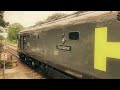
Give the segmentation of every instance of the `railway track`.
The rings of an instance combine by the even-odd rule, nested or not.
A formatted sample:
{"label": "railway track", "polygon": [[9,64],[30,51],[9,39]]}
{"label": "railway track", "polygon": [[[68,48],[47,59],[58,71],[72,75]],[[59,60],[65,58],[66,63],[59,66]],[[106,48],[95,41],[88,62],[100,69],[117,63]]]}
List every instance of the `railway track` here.
{"label": "railway track", "polygon": [[[71,76],[69,77],[69,76],[68,77],[62,74],[64,74],[63,72],[61,73],[60,71],[55,69],[55,68],[51,67],[51,68],[49,68],[49,74],[46,74],[46,72],[43,71],[43,69],[39,69],[38,67],[37,68],[33,66],[30,65],[29,63],[26,63],[26,61],[25,60],[18,60],[18,62],[24,64],[25,66],[24,67],[28,67],[29,66],[29,68],[31,69],[31,71],[34,71],[34,72],[39,73],[40,76],[42,76],[43,78],[45,78],[45,79],[66,79],[66,78],[73,79],[74,77]],[[20,59],[18,53],[17,53],[17,47],[16,46],[13,47],[13,46],[8,45],[7,47],[7,51],[19,59]],[[57,74],[56,73],[57,73]],[[45,74],[46,74],[46,75]],[[61,78],[60,78],[61,77]]]}
{"label": "railway track", "polygon": [[7,47],[6,50],[13,55],[18,58],[19,58],[17,51],[17,47],[7,46],[5,47]]}
{"label": "railway track", "polygon": [[[19,77],[14,78],[17,79],[49,79],[50,77],[45,76],[43,73],[39,72],[38,71],[36,68],[30,67],[26,64],[25,63],[20,61],[19,58],[17,51],[17,47],[15,46],[6,45],[6,49],[7,53],[11,54],[13,57],[17,58],[18,66],[16,67],[21,69],[20,73],[21,71],[22,73],[22,75],[21,76],[23,75],[23,77]],[[15,75],[13,76],[15,77]],[[8,74],[8,76],[9,76],[9,75]]]}

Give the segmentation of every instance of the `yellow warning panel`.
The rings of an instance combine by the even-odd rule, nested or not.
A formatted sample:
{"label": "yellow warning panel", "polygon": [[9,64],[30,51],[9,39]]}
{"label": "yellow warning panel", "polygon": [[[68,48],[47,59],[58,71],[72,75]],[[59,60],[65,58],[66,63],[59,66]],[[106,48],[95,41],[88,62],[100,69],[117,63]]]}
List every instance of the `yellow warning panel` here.
{"label": "yellow warning panel", "polygon": [[95,49],[94,54],[94,68],[99,70],[107,72],[106,71],[106,58],[108,57],[113,58],[120,59],[120,42],[107,42],[107,27],[103,27],[99,28],[96,28],[95,31],[95,47],[94,51]]}

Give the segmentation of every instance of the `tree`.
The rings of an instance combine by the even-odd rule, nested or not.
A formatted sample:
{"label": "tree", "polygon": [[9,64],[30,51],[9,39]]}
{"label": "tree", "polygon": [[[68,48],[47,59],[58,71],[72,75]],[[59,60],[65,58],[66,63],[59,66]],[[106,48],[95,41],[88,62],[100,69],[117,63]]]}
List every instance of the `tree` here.
{"label": "tree", "polygon": [[6,39],[1,35],[0,36],[0,54],[3,50],[3,46],[4,46],[2,42],[2,40]]}
{"label": "tree", "polygon": [[42,21],[39,21],[34,25],[30,27],[33,27],[39,26],[49,21],[56,20],[62,17],[66,16],[66,14],[62,13],[56,13],[54,14],[50,15],[52,16],[48,16],[46,20]]}
{"label": "tree", "polygon": [[2,35],[0,35],[0,39],[1,41],[5,39]]}
{"label": "tree", "polygon": [[36,23],[36,25],[40,25],[44,23],[44,21],[40,21]]}
{"label": "tree", "polygon": [[9,22],[5,22],[4,19],[4,11],[0,11],[0,26],[5,27],[9,25]]}
{"label": "tree", "polygon": [[67,15],[68,14],[60,13],[54,13],[56,14],[52,14],[52,15],[47,17],[47,19],[43,21],[39,21],[34,25],[29,27],[29,28],[39,26],[49,21],[56,20]]}
{"label": "tree", "polygon": [[57,13],[53,14],[46,19],[46,21],[49,21],[56,20],[62,17],[66,16],[66,14],[62,13]]}
{"label": "tree", "polygon": [[10,25],[9,25],[6,30],[8,33],[8,38],[10,41],[15,40],[17,41],[17,36],[20,31],[24,28],[21,24],[17,23],[15,23]]}
{"label": "tree", "polygon": [[3,43],[0,42],[0,54],[3,50],[3,46],[4,47]]}

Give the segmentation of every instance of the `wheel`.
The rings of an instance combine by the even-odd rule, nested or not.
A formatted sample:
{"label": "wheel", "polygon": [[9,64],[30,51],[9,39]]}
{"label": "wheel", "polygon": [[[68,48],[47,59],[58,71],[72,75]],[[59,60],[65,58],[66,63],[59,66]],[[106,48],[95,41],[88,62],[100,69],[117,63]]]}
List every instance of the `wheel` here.
{"label": "wheel", "polygon": [[44,73],[47,74],[48,74],[49,68],[48,64],[47,66],[46,64],[44,67]]}
{"label": "wheel", "polygon": [[37,70],[39,71],[37,72],[42,72],[42,63],[39,62]]}

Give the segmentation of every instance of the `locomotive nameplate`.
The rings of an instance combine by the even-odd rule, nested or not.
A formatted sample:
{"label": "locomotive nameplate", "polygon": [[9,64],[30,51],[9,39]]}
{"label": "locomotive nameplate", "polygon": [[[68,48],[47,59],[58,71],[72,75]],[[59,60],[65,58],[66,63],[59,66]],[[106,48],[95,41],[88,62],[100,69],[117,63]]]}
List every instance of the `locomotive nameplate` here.
{"label": "locomotive nameplate", "polygon": [[56,45],[56,48],[60,50],[72,51],[71,50],[71,46],[66,46],[60,45]]}

